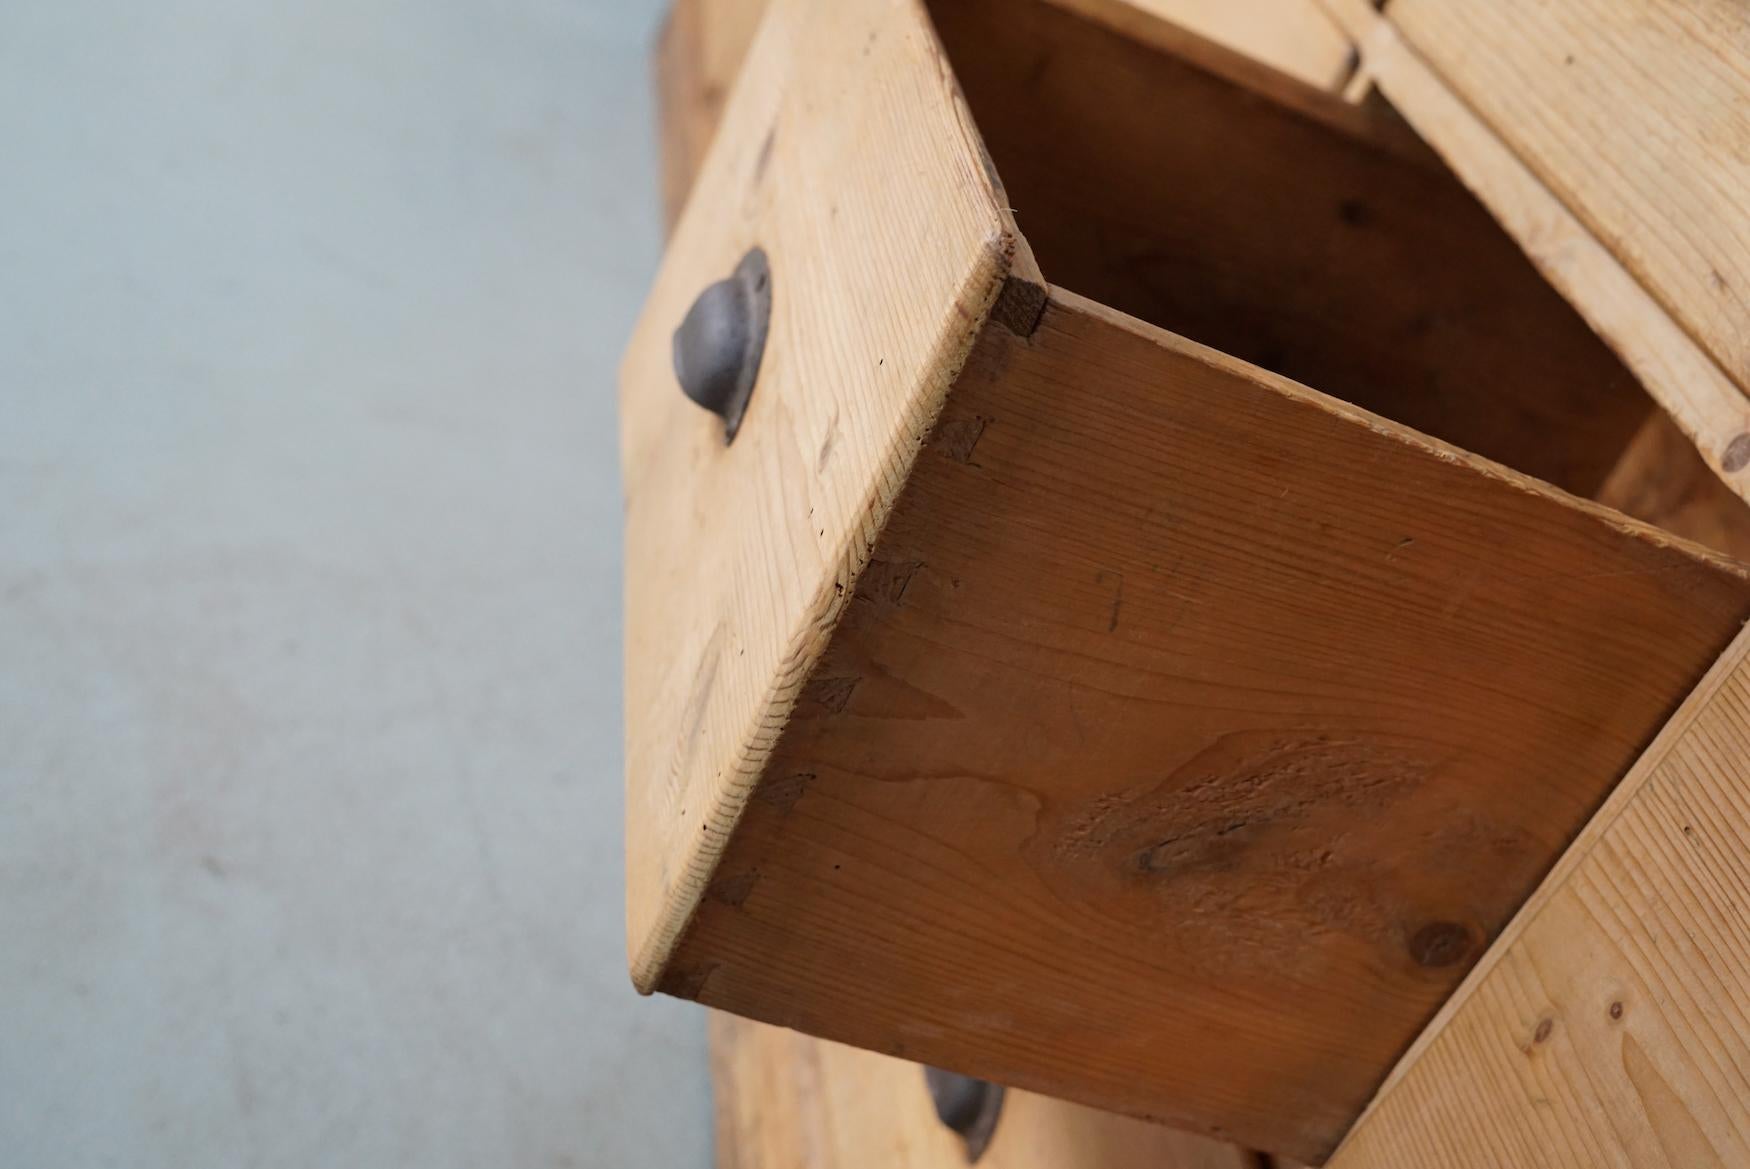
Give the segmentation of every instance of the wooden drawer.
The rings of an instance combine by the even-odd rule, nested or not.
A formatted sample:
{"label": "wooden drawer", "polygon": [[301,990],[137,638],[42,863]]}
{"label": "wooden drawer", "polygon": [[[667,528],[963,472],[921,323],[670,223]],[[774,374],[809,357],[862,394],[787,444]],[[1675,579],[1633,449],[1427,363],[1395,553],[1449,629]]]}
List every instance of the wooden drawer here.
{"label": "wooden drawer", "polygon": [[1005,1093],[983,1148],[970,1148],[942,1123],[932,1105],[922,1069],[914,1064],[714,1012],[709,1025],[716,1117],[718,1169],[964,1169],[970,1152],[981,1169],[1276,1169],[1249,1152],[1189,1134],[1018,1090]]}
{"label": "wooden drawer", "polygon": [[[1750,611],[1750,578],[1740,564],[1591,502],[1650,409],[1637,384],[1456,182],[1388,114],[1349,106],[1165,26],[1140,39],[1034,0],[773,0],[629,347],[620,379],[626,520],[628,935],[634,982],[791,1028],[1315,1160],[1337,1141],[1392,1064]],[[771,317],[757,379],[736,439],[676,388],[671,338],[697,295],[757,247],[770,259]]]}

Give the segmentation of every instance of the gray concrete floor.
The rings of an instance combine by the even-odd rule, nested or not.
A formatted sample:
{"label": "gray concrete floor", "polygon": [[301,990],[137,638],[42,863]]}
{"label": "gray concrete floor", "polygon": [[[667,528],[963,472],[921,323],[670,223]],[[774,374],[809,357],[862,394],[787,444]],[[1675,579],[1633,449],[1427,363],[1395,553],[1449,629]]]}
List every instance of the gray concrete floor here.
{"label": "gray concrete floor", "polygon": [[7,0],[0,7],[0,1162],[7,1167],[706,1166],[710,1151],[702,1017],[694,1008],[632,995],[623,965],[615,363],[660,249],[646,57],[659,0],[298,0]]}

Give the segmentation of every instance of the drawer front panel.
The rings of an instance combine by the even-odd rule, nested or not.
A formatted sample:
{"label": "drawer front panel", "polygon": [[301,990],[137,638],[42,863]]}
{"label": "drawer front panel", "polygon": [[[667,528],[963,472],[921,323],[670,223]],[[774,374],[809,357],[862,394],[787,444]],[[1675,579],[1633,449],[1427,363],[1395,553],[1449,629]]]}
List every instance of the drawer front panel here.
{"label": "drawer front panel", "polygon": [[[945,393],[1009,272],[1017,238],[933,32],[917,0],[778,0],[767,15],[629,346],[621,371],[621,455],[627,503],[625,668],[629,942],[636,981],[649,990],[654,961],[683,927],[723,840],[840,608]],[[672,335],[698,294],[757,246],[770,256],[773,307],[759,377],[735,442],[726,444],[723,423],[682,396],[673,370]]]}

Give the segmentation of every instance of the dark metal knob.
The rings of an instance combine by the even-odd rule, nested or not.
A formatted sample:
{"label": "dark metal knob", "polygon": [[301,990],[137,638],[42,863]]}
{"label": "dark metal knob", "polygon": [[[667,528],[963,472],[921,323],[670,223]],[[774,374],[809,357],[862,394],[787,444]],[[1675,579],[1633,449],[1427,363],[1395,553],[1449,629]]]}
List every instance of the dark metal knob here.
{"label": "dark metal knob", "polygon": [[968,1163],[976,1162],[989,1145],[1002,1107],[1004,1088],[989,1082],[931,1067],[924,1067],[925,1080],[937,1115],[944,1125],[962,1138]]}
{"label": "dark metal knob", "polygon": [[687,398],[724,419],[726,442],[733,442],[757,379],[767,333],[771,303],[771,277],[766,253],[757,247],[747,253],[730,276],[707,287],[695,301],[673,336],[673,362],[677,378]]}

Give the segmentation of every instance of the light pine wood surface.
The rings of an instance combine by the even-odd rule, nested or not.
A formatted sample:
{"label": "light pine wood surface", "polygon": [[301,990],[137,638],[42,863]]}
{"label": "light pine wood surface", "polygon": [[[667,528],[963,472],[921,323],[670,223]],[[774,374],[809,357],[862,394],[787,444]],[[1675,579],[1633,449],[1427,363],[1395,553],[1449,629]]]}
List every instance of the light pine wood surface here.
{"label": "light pine wood surface", "polygon": [[[626,500],[625,682],[629,948],[636,984],[651,990],[864,563],[894,497],[1021,245],[917,0],[774,0],[753,49],[639,320],[621,368],[621,461]],[[696,295],[756,244],[768,251],[773,269],[773,317],[758,384],[736,443],[726,447],[720,422],[682,397],[671,369],[671,335]]]}
{"label": "light pine wood surface", "polygon": [[1398,1169],[1411,1164],[1466,1169],[1511,1165],[1532,1169],[1723,1169],[1750,1163],[1750,918],[1743,912],[1750,881],[1750,644],[1749,631],[1736,640],[1411,1052],[1331,1163],[1334,1169]]}
{"label": "light pine wood surface", "polygon": [[[1750,403],[1734,376],[1743,375],[1732,363],[1739,346],[1714,335],[1711,354],[1669,309],[1678,308],[1670,289],[1684,287],[1684,268],[1636,270],[1611,248],[1622,245],[1620,237],[1599,238],[1564,189],[1552,189],[1529,163],[1548,164],[1515,149],[1535,149],[1536,142],[1511,143],[1472,106],[1494,107],[1469,89],[1458,91],[1420,54],[1437,34],[1429,22],[1521,8],[1493,3],[1419,5],[1408,9],[1398,0],[1381,17],[1366,0],[1321,0],[1357,42],[1364,72],[1478,195],[1537,265],[1620,356],[1696,446],[1710,469],[1739,496],[1750,498]],[[1713,195],[1722,201],[1719,224],[1692,232],[1691,243],[1670,254],[1695,257],[1697,247],[1720,255],[1728,289],[1744,221],[1734,209],[1746,195],[1742,185]],[[1594,193],[1620,187],[1622,195],[1596,195],[1630,206],[1645,169],[1636,163],[1636,174],[1620,179],[1603,172],[1587,188]],[[1712,163],[1670,164],[1664,177],[1673,187],[1707,182]],[[1642,232],[1648,241],[1662,239],[1675,221],[1650,211]],[[1407,12],[1420,21],[1418,47],[1407,44],[1394,21]],[[1703,122],[1744,117],[1742,97],[1725,102],[1738,112],[1717,111]],[[1679,4],[1646,5],[1650,22],[1664,21]],[[1609,21],[1594,35],[1604,45],[1623,21]],[[1524,6],[1535,20],[1544,20],[1551,3]],[[1721,50],[1725,61],[1739,50],[1740,42],[1730,40]],[[1599,136],[1618,143],[1619,128],[1600,129]],[[1696,157],[1718,155],[1717,145],[1696,148]],[[1667,58],[1671,76],[1688,76]],[[1508,68],[1522,50],[1506,52]],[[1697,11],[1719,9],[1710,2],[1697,5]],[[1601,117],[1617,99],[1598,105]],[[1708,297],[1728,296],[1716,287]],[[1530,85],[1534,98],[1542,82]],[[1673,109],[1692,99],[1680,97]],[[1608,163],[1608,150],[1596,156]]]}
{"label": "light pine wood surface", "polygon": [[[717,1169],[965,1169],[962,1142],[936,1119],[919,1065],[712,1011],[709,1036],[717,1117]],[[1230,1146],[1144,1122],[1021,1091],[1008,1091],[992,1141],[978,1163],[980,1169],[1261,1169],[1261,1158]]]}
{"label": "light pine wood surface", "polygon": [[1750,612],[1745,570],[1610,512],[1056,289],[1031,336],[987,327],[773,755],[661,985],[666,991],[823,1036],[1313,1160],[1334,1146],[1397,1058]]}
{"label": "light pine wood surface", "polygon": [[1547,186],[1741,386],[1750,385],[1750,6],[1730,0],[1392,0],[1389,17],[1402,34]]}

